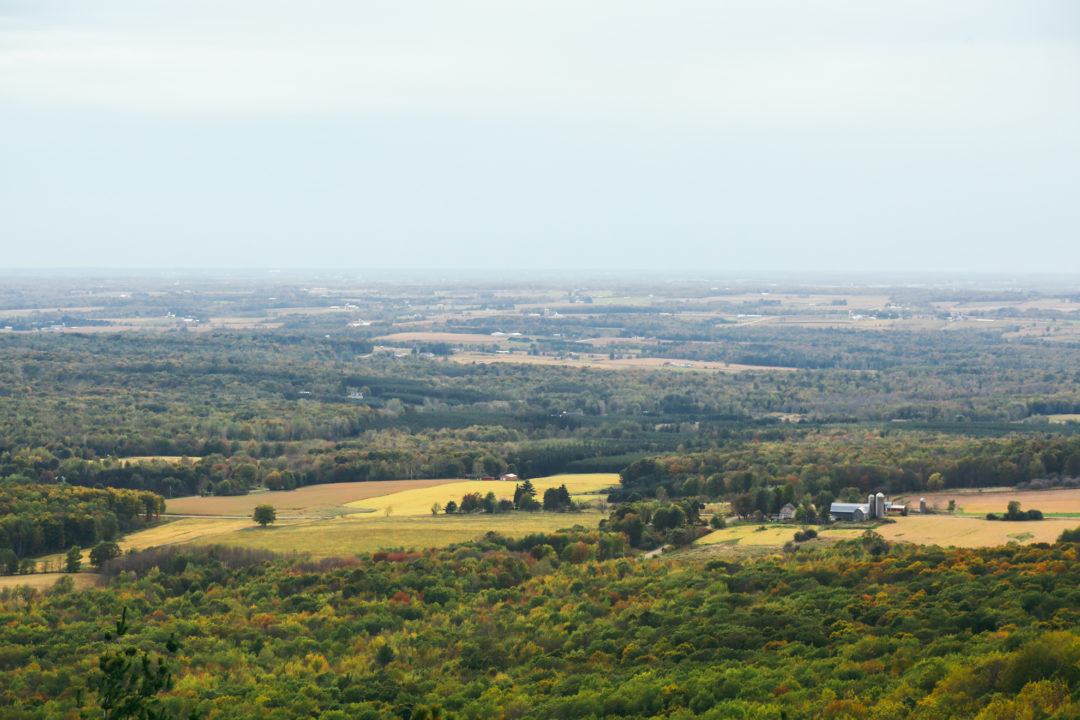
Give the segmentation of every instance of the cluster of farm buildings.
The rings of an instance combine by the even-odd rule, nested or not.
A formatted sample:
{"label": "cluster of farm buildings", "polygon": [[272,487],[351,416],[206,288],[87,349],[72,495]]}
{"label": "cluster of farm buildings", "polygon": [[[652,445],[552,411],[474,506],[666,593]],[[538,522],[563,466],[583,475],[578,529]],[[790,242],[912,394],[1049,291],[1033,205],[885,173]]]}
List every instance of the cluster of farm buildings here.
{"label": "cluster of farm buildings", "polygon": [[[907,515],[907,509],[905,505],[889,502],[881,491],[876,494],[869,494],[866,503],[833,502],[830,506],[830,513],[831,519],[839,521],[860,521],[886,518],[890,515]],[[920,499],[920,513],[926,513],[926,499]]]}
{"label": "cluster of farm buildings", "polygon": [[[905,505],[888,501],[883,493],[869,494],[866,503],[834,502],[830,505],[830,520],[859,522],[867,520],[880,519],[893,515],[906,515],[908,511]],[[781,508],[778,514],[771,516],[771,519],[783,522],[794,520],[797,508],[792,504],[788,503]],[[921,498],[919,510],[920,514],[926,514],[928,510],[925,498]]]}

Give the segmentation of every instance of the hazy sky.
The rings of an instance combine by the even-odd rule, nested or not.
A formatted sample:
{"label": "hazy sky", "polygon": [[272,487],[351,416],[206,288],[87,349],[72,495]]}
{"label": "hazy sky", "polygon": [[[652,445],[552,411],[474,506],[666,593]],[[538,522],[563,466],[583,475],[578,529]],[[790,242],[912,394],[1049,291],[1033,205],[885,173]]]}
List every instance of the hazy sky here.
{"label": "hazy sky", "polygon": [[689,2],[677,0],[278,2],[267,1],[0,0],[0,267],[522,268],[639,270],[1080,272],[1080,2],[1033,0],[765,0]]}

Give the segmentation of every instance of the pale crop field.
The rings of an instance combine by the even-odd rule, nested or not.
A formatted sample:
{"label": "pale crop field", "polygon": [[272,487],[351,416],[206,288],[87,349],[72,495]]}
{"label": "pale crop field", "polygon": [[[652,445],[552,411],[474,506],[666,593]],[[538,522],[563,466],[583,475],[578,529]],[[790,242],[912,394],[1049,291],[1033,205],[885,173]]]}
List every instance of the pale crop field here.
{"label": "pale crop field", "polygon": [[450,344],[497,344],[501,341],[507,341],[508,336],[496,336],[479,334],[457,333],[430,331],[412,331],[381,336],[373,339],[378,341],[395,342],[444,342]]}
{"label": "pale crop field", "polygon": [[[186,518],[166,522],[125,536],[118,541],[120,548],[125,552],[131,549],[143,550],[147,548],[201,541],[212,543],[218,542],[221,538],[246,529],[258,527],[252,519],[201,518]],[[84,561],[88,563],[89,557],[87,550],[84,554]]]}
{"label": "pale crop field", "polygon": [[[737,545],[745,547],[772,547],[779,548],[789,541],[792,541],[796,532],[805,528],[798,525],[776,524],[766,524],[764,530],[758,530],[762,525],[739,525],[717,530],[697,540],[696,545]],[[865,530],[853,528],[827,529],[823,530],[818,526],[808,526],[818,531],[820,537],[824,539],[848,539],[859,537]]]}
{"label": "pale crop field", "polygon": [[[348,506],[367,512],[349,516],[356,518],[370,517],[430,515],[433,504],[437,503],[444,508],[449,500],[459,504],[464,494],[477,493],[482,497],[493,491],[497,498],[512,500],[517,483],[497,480],[493,481],[482,481],[466,480],[425,488],[411,489],[348,503]],[[615,473],[593,473],[589,474],[570,474],[531,479],[537,493],[536,499],[541,502],[544,490],[565,484],[572,497],[577,500],[580,495],[602,491],[619,484],[619,476]]]}
{"label": "pale crop field", "polygon": [[461,481],[456,479],[427,479],[324,484],[308,486],[291,491],[272,491],[240,496],[217,496],[207,497],[193,496],[166,500],[166,512],[170,514],[218,516],[251,516],[256,505],[269,504],[276,508],[278,515],[324,515],[351,502],[402,491],[427,488]]}
{"label": "pale crop field", "polygon": [[674,371],[695,371],[710,370],[735,373],[752,370],[761,371],[792,371],[796,368],[773,366],[757,366],[718,362],[664,358],[642,357],[629,357],[612,360],[608,355],[583,353],[577,353],[575,357],[541,356],[528,355],[524,352],[514,352],[506,354],[498,354],[475,352],[463,352],[449,356],[452,361],[462,363],[511,363],[535,365],[548,365],[616,370],[621,369],[658,369]]}
{"label": "pale crop field", "polygon": [[1029,491],[1006,488],[989,488],[982,491],[951,491],[906,497],[906,502],[910,508],[917,509],[920,497],[925,497],[929,507],[937,506],[942,511],[948,507],[949,500],[955,500],[958,511],[980,515],[993,512],[999,515],[1006,513],[1008,503],[1012,501],[1020,501],[1022,510],[1036,509],[1042,511],[1045,516],[1060,515],[1080,517],[1080,489],[1058,489]]}
{"label": "pale crop field", "polygon": [[909,542],[920,544],[963,547],[983,547],[1004,545],[1014,542],[1025,544],[1036,542],[1054,542],[1063,530],[1080,526],[1080,519],[1057,519],[1019,522],[989,521],[982,519],[941,515],[913,516],[898,518],[896,523],[882,525],[875,530],[887,540]]}
{"label": "pale crop field", "polygon": [[97,574],[89,573],[76,573],[72,574],[54,573],[37,573],[39,574],[4,576],[0,576],[0,589],[26,585],[39,590],[47,590],[63,577],[72,577],[76,591],[94,587],[100,578]]}
{"label": "pale crop field", "polygon": [[[911,516],[895,518],[896,522],[875,526],[874,531],[889,541],[970,548],[999,546],[1012,543],[1054,542],[1063,530],[1080,526],[1080,519],[1056,519],[1018,522],[990,521],[978,518],[944,515]],[[697,540],[699,545],[737,545],[743,547],[770,547],[779,548],[792,538],[798,526],[766,524],[766,530],[758,531],[758,525],[741,525],[718,530]],[[865,528],[846,528],[842,526],[817,530],[821,539],[855,539],[865,532]]]}
{"label": "pale crop field", "polygon": [[792,540],[795,533],[799,528],[794,526],[780,525],[766,525],[764,530],[759,530],[759,525],[740,525],[717,530],[697,540],[698,544],[704,545],[717,544],[725,544],[745,546],[762,546],[779,547]]}

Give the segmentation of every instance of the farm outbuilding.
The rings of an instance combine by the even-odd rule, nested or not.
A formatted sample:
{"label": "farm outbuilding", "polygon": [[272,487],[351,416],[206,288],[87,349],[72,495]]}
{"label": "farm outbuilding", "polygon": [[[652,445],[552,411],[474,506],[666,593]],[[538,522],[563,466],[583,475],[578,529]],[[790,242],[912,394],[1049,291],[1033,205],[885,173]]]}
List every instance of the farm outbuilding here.
{"label": "farm outbuilding", "polygon": [[845,503],[835,502],[830,505],[830,515],[837,520],[842,520],[859,522],[870,518],[872,505],[868,503]]}
{"label": "farm outbuilding", "polygon": [[792,520],[794,517],[796,512],[796,508],[792,503],[788,503],[781,508],[778,515],[778,519],[781,521],[785,521]]}
{"label": "farm outbuilding", "polygon": [[831,504],[830,513],[835,520],[857,521],[879,519],[886,518],[890,513],[897,514],[906,514],[906,509],[904,505],[894,504],[886,500],[884,493],[868,494],[866,503],[856,503],[836,502]]}

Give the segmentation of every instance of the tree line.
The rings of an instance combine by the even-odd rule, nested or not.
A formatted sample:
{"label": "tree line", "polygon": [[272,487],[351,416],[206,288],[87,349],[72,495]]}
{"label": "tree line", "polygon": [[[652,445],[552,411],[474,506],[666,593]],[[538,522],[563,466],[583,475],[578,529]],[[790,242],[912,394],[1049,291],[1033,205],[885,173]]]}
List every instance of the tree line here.
{"label": "tree line", "polygon": [[0,482],[0,555],[7,560],[64,551],[73,546],[90,547],[103,540],[111,541],[123,533],[130,532],[156,520],[164,509],[164,498],[151,492],[109,488],[97,489],[66,484],[46,485]]}

